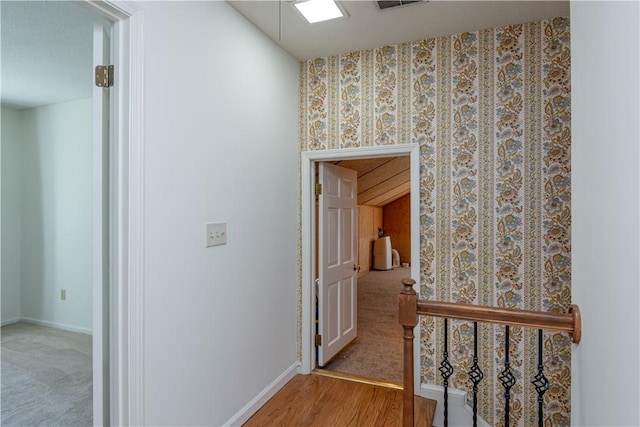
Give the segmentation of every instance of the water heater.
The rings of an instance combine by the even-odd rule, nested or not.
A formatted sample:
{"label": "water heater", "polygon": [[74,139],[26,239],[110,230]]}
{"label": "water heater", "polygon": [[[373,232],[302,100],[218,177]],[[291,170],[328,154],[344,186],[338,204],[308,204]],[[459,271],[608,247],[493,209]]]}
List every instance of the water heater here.
{"label": "water heater", "polygon": [[392,269],[392,249],[391,245],[390,236],[384,236],[374,241],[373,256],[373,268],[376,270],[388,270]]}

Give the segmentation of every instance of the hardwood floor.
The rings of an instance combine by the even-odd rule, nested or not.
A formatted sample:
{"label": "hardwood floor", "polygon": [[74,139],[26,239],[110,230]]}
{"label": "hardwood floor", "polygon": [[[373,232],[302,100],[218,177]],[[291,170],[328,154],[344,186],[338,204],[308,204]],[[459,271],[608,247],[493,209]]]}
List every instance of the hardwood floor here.
{"label": "hardwood floor", "polygon": [[[310,375],[297,375],[287,384],[252,417],[244,425],[245,427],[274,426],[401,426],[402,398],[402,390],[312,374]],[[435,402],[427,399],[416,398],[416,426],[430,426],[435,410]]]}

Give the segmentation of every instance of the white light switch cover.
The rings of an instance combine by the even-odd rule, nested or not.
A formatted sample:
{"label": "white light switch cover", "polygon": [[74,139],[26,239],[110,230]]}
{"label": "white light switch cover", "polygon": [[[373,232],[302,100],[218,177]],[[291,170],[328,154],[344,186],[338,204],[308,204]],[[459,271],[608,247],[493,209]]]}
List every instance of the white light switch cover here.
{"label": "white light switch cover", "polygon": [[214,223],[210,223],[206,224],[206,247],[216,246],[221,245],[226,245],[227,241],[227,226],[226,222],[218,222]]}

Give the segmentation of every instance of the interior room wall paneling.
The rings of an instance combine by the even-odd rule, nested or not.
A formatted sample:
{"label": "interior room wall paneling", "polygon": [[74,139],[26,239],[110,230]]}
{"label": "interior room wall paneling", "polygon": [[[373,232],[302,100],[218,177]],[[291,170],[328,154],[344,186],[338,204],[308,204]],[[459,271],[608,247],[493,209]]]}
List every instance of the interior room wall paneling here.
{"label": "interior room wall paneling", "polygon": [[383,209],[380,207],[374,207],[373,214],[373,229],[376,239],[378,236],[378,229],[383,227]]}
{"label": "interior room wall paneling", "polygon": [[[21,289],[22,317],[63,326],[70,326],[87,332],[91,332],[92,322],[92,111],[92,99],[86,99],[24,110],[23,131],[25,135],[22,162],[22,284]],[[60,298],[61,289],[66,289],[66,301]]]}
{"label": "interior room wall paneling", "polygon": [[2,324],[13,322],[21,317],[21,297],[20,293],[21,275],[21,207],[22,190],[21,169],[22,148],[24,136],[22,130],[22,113],[18,110],[2,106],[1,112],[1,176],[0,180],[1,194],[1,284]]}
{"label": "interior room wall paneling", "polygon": [[[261,398],[297,368],[297,267],[298,157],[297,120],[298,63],[225,2],[140,2],[144,12],[145,90],[145,211],[144,369],[144,421],[150,425],[240,425]],[[227,245],[205,248],[206,222],[227,222]]]}
{"label": "interior room wall paneling", "polygon": [[640,339],[639,328],[640,278],[639,263],[640,253],[639,206],[640,188],[640,130],[638,126],[640,83],[640,4],[636,2],[571,2],[572,34],[572,86],[574,93],[572,118],[575,143],[572,147],[573,201],[574,214],[572,228],[574,247],[572,258],[573,302],[581,307],[583,339],[573,350],[572,425],[640,425],[640,364]]}
{"label": "interior room wall paneling", "polygon": [[382,208],[373,206],[358,206],[358,216],[359,232],[358,236],[359,244],[358,258],[361,269],[359,273],[360,277],[370,271],[372,267],[372,255],[373,243],[378,237],[378,228],[382,228],[383,224],[382,219]]}
{"label": "interior room wall paneling", "polygon": [[391,237],[392,247],[398,251],[401,263],[410,263],[411,259],[410,208],[410,195],[406,195],[388,204],[383,207],[383,229],[385,233]]}
{"label": "interior room wall paneling", "polygon": [[[422,40],[330,57],[314,58],[300,63],[300,109],[299,136],[302,150],[321,150],[409,143],[420,144],[420,278],[421,297],[428,299],[537,310],[566,310],[571,302],[571,63],[569,18],[559,18]],[[549,375],[551,388],[545,395],[546,408],[545,423],[570,426],[571,342],[567,336],[549,333],[545,335],[545,352],[555,361]],[[513,367],[522,384],[513,388],[510,403],[512,425],[525,426],[537,424],[536,392],[527,386],[535,373],[535,332],[516,330],[511,339],[512,359],[521,359],[523,364]],[[479,395],[480,414],[490,425],[498,425],[504,414],[502,402],[504,392],[498,380],[504,351],[501,331],[486,327],[480,333],[479,350],[486,374]],[[442,323],[425,317],[421,321],[421,382],[440,385],[439,365],[442,357]],[[472,366],[472,335],[468,323],[454,321],[450,333],[454,373],[449,386],[470,391],[465,367]]]}

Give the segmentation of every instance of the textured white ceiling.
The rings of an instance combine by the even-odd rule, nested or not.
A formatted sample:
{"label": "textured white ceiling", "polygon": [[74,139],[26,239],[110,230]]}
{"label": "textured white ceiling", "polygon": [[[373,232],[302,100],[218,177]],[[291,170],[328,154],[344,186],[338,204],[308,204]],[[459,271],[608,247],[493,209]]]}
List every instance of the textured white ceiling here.
{"label": "textured white ceiling", "polygon": [[1,55],[1,96],[2,104],[20,108],[32,107],[92,97],[92,46],[93,22],[97,20],[88,8],[66,1],[0,1],[1,24],[0,31]]}
{"label": "textured white ceiling", "polygon": [[[294,57],[300,60],[332,55],[434,37],[540,20],[560,16],[569,16],[569,1],[467,1],[433,0],[380,11],[373,0],[341,1],[350,17],[310,25],[294,9],[287,0],[273,0],[251,1],[227,1],[263,32]],[[281,12],[281,26],[279,17]]]}

